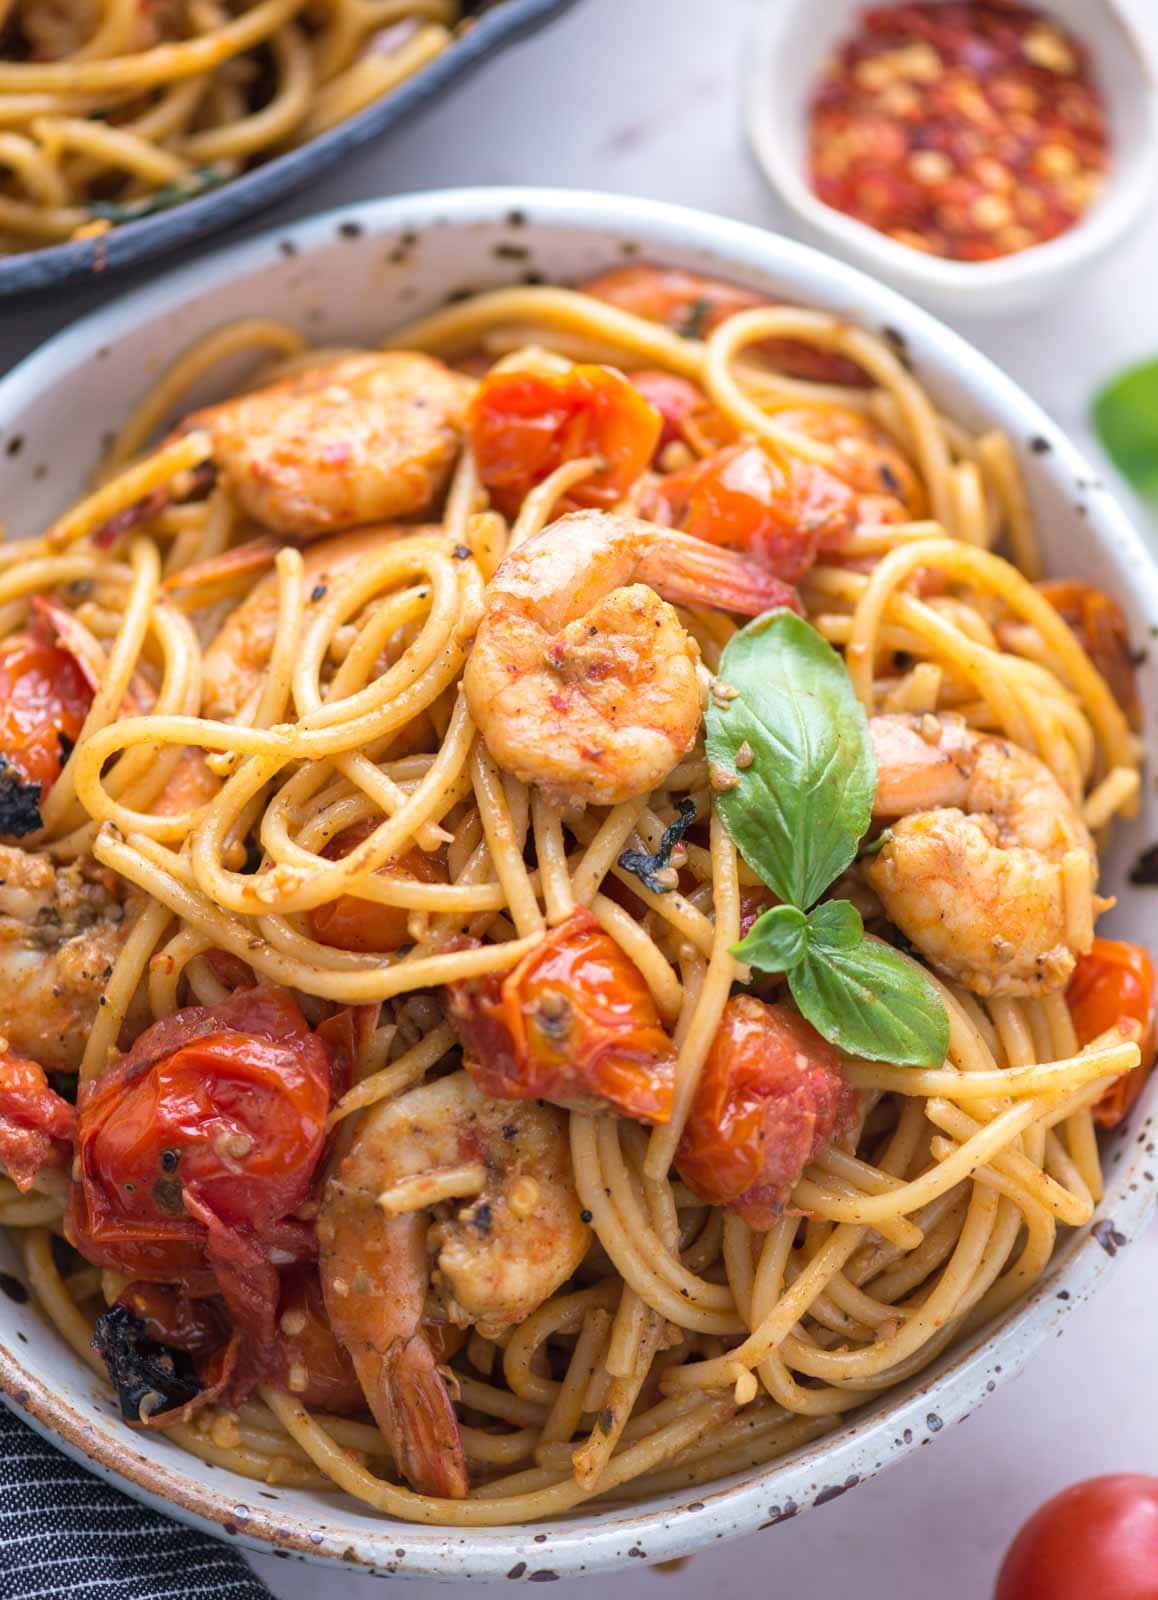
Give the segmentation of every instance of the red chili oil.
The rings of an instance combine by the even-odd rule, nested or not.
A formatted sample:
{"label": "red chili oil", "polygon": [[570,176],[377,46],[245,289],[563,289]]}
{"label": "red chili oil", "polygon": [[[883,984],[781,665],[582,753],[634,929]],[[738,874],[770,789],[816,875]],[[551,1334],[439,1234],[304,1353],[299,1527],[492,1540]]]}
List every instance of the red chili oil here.
{"label": "red chili oil", "polygon": [[1016,253],[1056,237],[1075,225],[1098,196],[1109,162],[1109,140],[1103,106],[1084,46],[1050,17],[1007,0],[924,1],[865,9],[857,35],[844,43],[820,83],[811,109],[811,181],[818,198],[907,246],[953,260],[980,261]]}

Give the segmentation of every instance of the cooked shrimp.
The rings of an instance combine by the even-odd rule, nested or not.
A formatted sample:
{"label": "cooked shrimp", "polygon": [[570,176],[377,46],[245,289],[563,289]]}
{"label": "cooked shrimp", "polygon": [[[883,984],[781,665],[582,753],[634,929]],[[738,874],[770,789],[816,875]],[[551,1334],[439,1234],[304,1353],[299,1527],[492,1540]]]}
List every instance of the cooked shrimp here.
{"label": "cooked shrimp", "polygon": [[507,555],[488,588],[486,607],[463,680],[470,711],[497,763],[523,781],[536,784],[558,803],[612,805],[656,788],[693,745],[701,718],[697,647],[667,600],[711,606],[752,616],[777,605],[796,605],[794,591],[751,560],[695,538],[627,516],[587,511],[563,516]]}
{"label": "cooked shrimp", "polygon": [[[203,665],[203,714],[220,721],[235,718],[260,686],[271,657],[278,623],[279,579],[272,571],[256,584],[244,600],[231,611],[205,653]],[[306,594],[312,594],[352,567],[381,543],[390,542],[402,533],[413,534],[430,531],[418,526],[365,528],[312,546],[302,555]]]}
{"label": "cooked shrimp", "polygon": [[[1089,904],[1076,911],[1068,905],[1066,858],[1075,852],[1087,866],[1090,892],[1097,866],[1089,832],[1047,767],[1035,756],[999,738],[979,734],[954,717],[882,715],[870,721],[878,768],[877,816],[896,820],[878,854],[865,864],[865,873],[890,919],[939,970],[983,995],[1043,995],[1062,989],[1093,938]],[[1094,913],[1104,905],[1092,896]]]}
{"label": "cooked shrimp", "polygon": [[371,1410],[382,1428],[399,1470],[417,1490],[461,1499],[468,1489],[467,1469],[448,1384],[424,1323],[475,1327],[492,1339],[525,1319],[577,1270],[591,1240],[572,1178],[565,1117],[553,1108],[530,1102],[494,1102],[484,1097],[465,1072],[417,1088],[371,1112],[324,1194],[318,1221],[321,1279],[330,1324],[349,1353]]}
{"label": "cooked shrimp", "polygon": [[929,503],[917,472],[889,433],[852,409],[834,405],[812,405],[776,411],[775,420],[779,426],[831,446],[835,459],[830,472],[855,492],[854,505],[855,519],[862,523],[889,523],[927,516]]}
{"label": "cooked shrimp", "polygon": [[31,1058],[49,1070],[77,1071],[114,961],[127,935],[129,920],[113,874],[87,858],[58,867],[48,857],[0,844],[0,1033],[13,1053]]}
{"label": "cooked shrimp", "polygon": [[444,489],[460,447],[473,384],[434,359],[414,352],[355,355],[309,369],[268,387],[195,413],[184,422],[183,430],[206,428],[212,436],[214,461],[244,509],[260,524],[284,535],[306,539],[376,521],[410,516],[427,510]]}

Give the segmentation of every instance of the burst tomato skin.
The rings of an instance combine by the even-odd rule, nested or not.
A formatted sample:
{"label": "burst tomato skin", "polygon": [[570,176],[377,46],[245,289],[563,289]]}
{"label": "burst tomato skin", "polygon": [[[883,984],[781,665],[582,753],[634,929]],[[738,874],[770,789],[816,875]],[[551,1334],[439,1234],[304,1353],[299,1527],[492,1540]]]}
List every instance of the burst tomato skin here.
{"label": "burst tomato skin", "polygon": [[1035,586],[1075,632],[1094,665],[1105,680],[1115,699],[1135,727],[1140,725],[1140,703],[1126,617],[1119,603],[1100,589],[1079,580],[1047,580]]}
{"label": "burst tomato skin", "polygon": [[1142,1060],[1138,1068],[1117,1078],[1093,1109],[1094,1119],[1103,1126],[1113,1127],[1123,1119],[1138,1098],[1154,1061],[1158,1028],[1155,997],[1158,984],[1153,958],[1147,948],[1131,942],[1096,938],[1089,953],[1079,957],[1067,991],[1067,1000],[1079,1042],[1083,1046],[1122,1020],[1139,1023],[1143,1031],[1140,1043]]}
{"label": "burst tomato skin", "polygon": [[645,516],[704,540],[757,558],[771,573],[789,583],[796,583],[814,564],[826,524],[826,516],[803,516],[796,484],[761,446],[742,442],[726,448],[660,480],[641,509]]}
{"label": "burst tomato skin", "polygon": [[589,455],[599,456],[606,465],[569,490],[568,501],[573,506],[606,509],[614,505],[651,462],[664,425],[661,415],[621,372],[609,367],[584,363],[559,376],[519,372],[495,372],[483,380],[472,404],[469,426],[480,477],[500,511],[513,516],[530,490],[565,462]]}
{"label": "burst tomato skin", "polygon": [[1042,1506],[1020,1530],[1004,1559],[994,1593],[994,1600],[1092,1600],[1096,1596],[1111,1600],[1158,1600],[1158,1477],[1122,1474],[1097,1477],[1069,1487]]}
{"label": "burst tomato skin", "polygon": [[0,1166],[23,1193],[31,1188],[37,1174],[45,1166],[67,1166],[70,1160],[76,1121],[75,1109],[49,1086],[44,1070],[35,1062],[4,1050],[0,1055]]}
{"label": "burst tomato skin", "polygon": [[322,1151],[333,1082],[329,1053],[288,994],[261,988],[237,992],[218,1006],[188,1008],[145,1031],[122,1060],[93,1084],[78,1106],[77,1164],[65,1226],[70,1240],[86,1259],[148,1282],[175,1285],[195,1298],[221,1294],[233,1328],[227,1348],[211,1358],[212,1382],[195,1404],[224,1396],[234,1403],[278,1360],[276,1320],[280,1268],[310,1259],[315,1249],[311,1230],[290,1215],[306,1198]]}
{"label": "burst tomato skin", "polygon": [[[409,912],[406,908],[386,905],[345,894],[310,911],[311,932],[315,940],[330,947],[361,953],[391,952],[410,942],[408,927]],[[382,871],[384,876],[399,876],[425,883],[447,883],[448,874],[444,855],[412,847]],[[372,821],[345,830],[330,841],[322,853],[329,860],[341,859],[366,838],[377,826]]]}
{"label": "burst tomato skin", "polygon": [[843,1084],[837,1052],[795,1010],[739,995],[728,1001],[700,1079],[676,1156],[676,1167],[687,1185],[707,1204],[727,1205],[754,1229],[767,1230],[777,1218],[805,1165],[854,1112],[857,1097]]}
{"label": "burst tomato skin", "polygon": [[239,992],[219,1006],[190,1008],[146,1030],[123,1060],[95,1082],[80,1104],[77,1141],[80,1177],[73,1187],[69,1227],[74,1244],[88,1259],[149,1281],[179,1283],[197,1295],[216,1291],[214,1256],[230,1233],[256,1245],[305,1199],[322,1146],[331,1090],[329,1054],[289,996],[262,989]]}
{"label": "burst tomato skin", "polygon": [[611,1107],[646,1124],[669,1121],[673,1104],[675,1052],[641,974],[589,912],[581,908],[560,925],[506,977],[466,980],[450,985],[451,1012],[464,1046],[467,1067],[483,1092],[497,1098],[541,1098],[582,1109]]}
{"label": "burst tomato skin", "polygon": [[[348,1355],[337,1341],[328,1321],[316,1268],[312,1265],[288,1273],[283,1281],[278,1320],[280,1359],[277,1382],[307,1407],[339,1415],[361,1414],[366,1408],[365,1396]],[[307,1377],[306,1388],[301,1388],[301,1373]]]}
{"label": "burst tomato skin", "polygon": [[660,369],[641,369],[631,373],[631,383],[659,413],[662,419],[662,430],[656,448],[657,455],[668,444],[683,439],[686,424],[690,418],[708,408],[709,403],[702,390],[686,379]]}
{"label": "burst tomato skin", "polygon": [[59,776],[62,764],[62,739],[74,744],[92,704],[93,692],[75,658],[61,647],[29,634],[14,638],[0,656],[0,750],[28,783],[40,783],[45,794]]}

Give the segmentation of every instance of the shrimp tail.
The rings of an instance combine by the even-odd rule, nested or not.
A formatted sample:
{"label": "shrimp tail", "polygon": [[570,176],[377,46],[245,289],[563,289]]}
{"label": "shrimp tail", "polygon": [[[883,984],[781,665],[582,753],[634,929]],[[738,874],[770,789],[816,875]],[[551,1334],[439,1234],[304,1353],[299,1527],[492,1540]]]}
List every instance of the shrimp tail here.
{"label": "shrimp tail", "polygon": [[687,536],[669,534],[645,560],[642,578],[671,603],[710,607],[752,617],[783,606],[801,614],[802,606],[795,589],[757,563],[736,552]]}
{"label": "shrimp tail", "polygon": [[393,1341],[383,1356],[368,1354],[355,1357],[355,1367],[374,1414],[384,1434],[398,1470],[418,1492],[453,1499],[465,1499],[470,1484],[459,1427],[445,1379],[439,1371],[430,1345],[420,1332],[409,1337]]}

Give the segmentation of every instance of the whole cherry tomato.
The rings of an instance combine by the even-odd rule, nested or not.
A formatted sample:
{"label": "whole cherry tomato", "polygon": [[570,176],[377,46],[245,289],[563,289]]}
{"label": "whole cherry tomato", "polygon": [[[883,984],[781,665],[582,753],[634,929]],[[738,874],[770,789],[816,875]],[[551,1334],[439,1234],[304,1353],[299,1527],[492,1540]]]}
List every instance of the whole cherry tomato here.
{"label": "whole cherry tomato", "polygon": [[605,509],[615,504],[651,462],[663,427],[663,417],[621,372],[601,365],[578,365],[559,377],[514,371],[493,373],[482,382],[472,404],[470,420],[471,439],[482,481],[500,510],[513,516],[529,491],[563,463],[585,456],[597,456],[605,465],[572,488],[567,499],[572,505]]}
{"label": "whole cherry tomato", "polygon": [[[609,270],[581,284],[582,291],[645,320],[657,322],[685,337],[703,338],[736,313],[777,303],[731,282],[679,269],[644,263],[634,263]],[[845,356],[793,338],[767,339],[755,347],[772,365],[785,374],[814,381],[864,386],[869,381],[863,371]]]}
{"label": "whole cherry tomato", "polygon": [[[314,909],[310,913],[311,930],[315,940],[328,946],[361,953],[391,952],[411,942],[408,930],[409,911],[405,908],[387,905],[345,894]],[[441,853],[426,852],[414,846],[380,871],[383,876],[403,877],[426,883],[445,883],[449,880],[445,858]],[[322,853],[328,860],[340,859],[368,837],[377,824],[368,821],[345,830],[330,841]]]}
{"label": "whole cherry tomato", "polygon": [[49,1087],[44,1070],[35,1061],[4,1051],[0,1053],[0,1166],[22,1193],[31,1188],[37,1174],[45,1166],[67,1167],[71,1157],[76,1118],[75,1108]]}
{"label": "whole cherry tomato", "polygon": [[1117,1078],[1093,1109],[1095,1121],[1110,1128],[1122,1120],[1136,1101],[1154,1061],[1158,1029],[1156,1025],[1156,974],[1153,960],[1147,948],[1130,942],[1097,938],[1088,954],[1078,958],[1067,992],[1067,1000],[1079,1042],[1083,1047],[1122,1019],[1139,1023],[1143,1029],[1140,1044],[1142,1059],[1138,1068]]}
{"label": "whole cherry tomato", "polygon": [[238,992],[217,1007],[192,1007],[145,1030],[125,1057],[82,1095],[77,1132],[78,1180],[73,1184],[67,1226],[70,1240],[86,1259],[147,1281],[179,1285],[196,1297],[220,1292],[230,1313],[234,1333],[226,1369],[234,1375],[273,1358],[280,1267],[311,1257],[311,1232],[289,1215],[306,1199],[322,1149],[332,1086],[330,1056],[289,995],[266,988]]}
{"label": "whole cherry tomato", "polygon": [[993,1600],[1158,1600],[1158,1477],[1122,1474],[1097,1477],[1069,1487],[1042,1506],[1021,1529],[1002,1562]]}
{"label": "whole cherry tomato", "polygon": [[1139,726],[1140,708],[1135,668],[1125,615],[1117,601],[1096,587],[1078,580],[1051,580],[1037,584],[1039,591],[1053,606],[1074,631],[1095,666],[1105,680],[1115,699],[1134,726]]}
{"label": "whole cherry tomato", "polygon": [[687,1185],[707,1204],[727,1205],[754,1229],[767,1230],[780,1214],[805,1166],[853,1114],[857,1096],[842,1081],[838,1053],[797,1012],[784,1005],[766,1003],[749,996],[737,996],[728,1001],[700,1078],[676,1156],[676,1167]]}
{"label": "whole cherry tomato", "polygon": [[451,1012],[464,1046],[466,1066],[484,1093],[497,1098],[541,1098],[579,1109],[609,1106],[641,1122],[662,1123],[671,1118],[676,1053],[640,971],[586,909],[579,909],[556,928],[506,976],[459,981],[449,986]]}
{"label": "whole cherry tomato", "polygon": [[28,784],[40,784],[45,793],[58,778],[64,760],[77,737],[92,704],[93,692],[78,662],[65,649],[29,633],[11,638],[0,653],[0,752]]}

